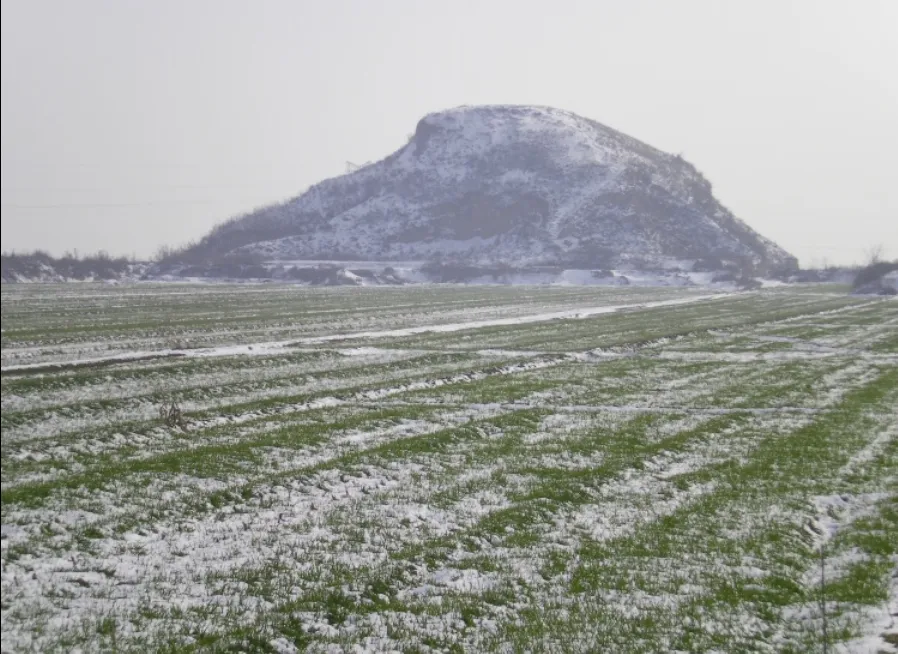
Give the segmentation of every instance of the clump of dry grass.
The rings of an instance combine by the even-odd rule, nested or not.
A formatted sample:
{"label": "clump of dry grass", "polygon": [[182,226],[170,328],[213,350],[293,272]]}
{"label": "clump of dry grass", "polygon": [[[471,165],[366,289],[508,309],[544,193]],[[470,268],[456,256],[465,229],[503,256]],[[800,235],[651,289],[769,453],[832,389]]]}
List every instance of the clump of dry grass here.
{"label": "clump of dry grass", "polygon": [[159,417],[166,426],[171,428],[176,427],[184,428],[188,425],[179,406],[175,400],[170,401],[162,404],[159,409]]}

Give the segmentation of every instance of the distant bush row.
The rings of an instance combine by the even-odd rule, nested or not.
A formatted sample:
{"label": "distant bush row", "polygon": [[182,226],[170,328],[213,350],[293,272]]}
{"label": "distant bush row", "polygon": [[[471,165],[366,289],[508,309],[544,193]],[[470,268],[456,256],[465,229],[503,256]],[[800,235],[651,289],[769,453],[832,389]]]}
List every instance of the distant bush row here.
{"label": "distant bush row", "polygon": [[76,251],[68,251],[60,257],[55,257],[43,250],[37,249],[29,252],[2,251],[2,259],[18,261],[29,260],[41,261],[47,263],[56,263],[64,261],[95,262],[122,262],[129,263],[134,261],[124,256],[114,257],[102,250],[92,253],[82,255]]}
{"label": "distant bush row", "polygon": [[853,290],[857,290],[879,282],[884,276],[892,272],[898,271],[898,260],[890,262],[886,261],[876,261],[860,270],[856,275],[852,286]]}
{"label": "distant bush row", "polygon": [[119,277],[127,271],[132,262],[125,257],[113,257],[104,251],[81,256],[77,252],[67,253],[60,257],[54,257],[41,249],[28,253],[3,252],[0,258],[0,276],[5,281],[16,281],[20,279],[37,279],[57,277],[77,280],[92,279],[111,279]]}

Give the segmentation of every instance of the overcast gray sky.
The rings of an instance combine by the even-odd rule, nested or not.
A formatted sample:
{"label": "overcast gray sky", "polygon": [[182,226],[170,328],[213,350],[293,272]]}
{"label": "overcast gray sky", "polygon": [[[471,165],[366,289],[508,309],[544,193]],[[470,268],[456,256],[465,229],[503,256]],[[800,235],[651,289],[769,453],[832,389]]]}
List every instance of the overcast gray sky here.
{"label": "overcast gray sky", "polygon": [[798,256],[804,265],[855,262],[878,242],[890,257],[898,252],[898,0],[582,0],[452,0],[239,1],[235,0],[2,0],[2,249],[98,250],[147,256],[163,245],[200,237],[219,220],[294,195],[320,179],[343,173],[346,163],[380,159],[401,146],[424,113],[464,104],[509,103],[551,105],[592,118],[667,151],[682,153],[712,180],[718,198],[742,219]]}

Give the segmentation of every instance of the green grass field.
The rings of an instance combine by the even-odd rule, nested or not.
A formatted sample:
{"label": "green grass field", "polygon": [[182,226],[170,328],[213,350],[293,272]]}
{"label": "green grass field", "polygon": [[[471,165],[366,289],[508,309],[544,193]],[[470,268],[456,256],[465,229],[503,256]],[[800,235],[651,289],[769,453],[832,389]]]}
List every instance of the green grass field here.
{"label": "green grass field", "polygon": [[[316,289],[273,285],[67,285],[2,286],[2,644],[3,652],[824,652],[895,652],[898,644],[898,300],[846,296],[844,289],[823,286],[785,287],[729,295],[684,288],[442,287]],[[182,425],[164,425],[158,409],[174,401],[183,411]]]}

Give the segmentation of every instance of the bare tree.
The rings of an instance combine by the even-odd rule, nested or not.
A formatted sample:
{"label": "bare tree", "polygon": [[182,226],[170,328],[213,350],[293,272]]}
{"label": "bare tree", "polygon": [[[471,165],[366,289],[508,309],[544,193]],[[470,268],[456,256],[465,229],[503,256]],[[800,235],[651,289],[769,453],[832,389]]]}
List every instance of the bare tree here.
{"label": "bare tree", "polygon": [[883,261],[884,259],[883,253],[884,249],[880,243],[865,250],[865,265],[874,265]]}

